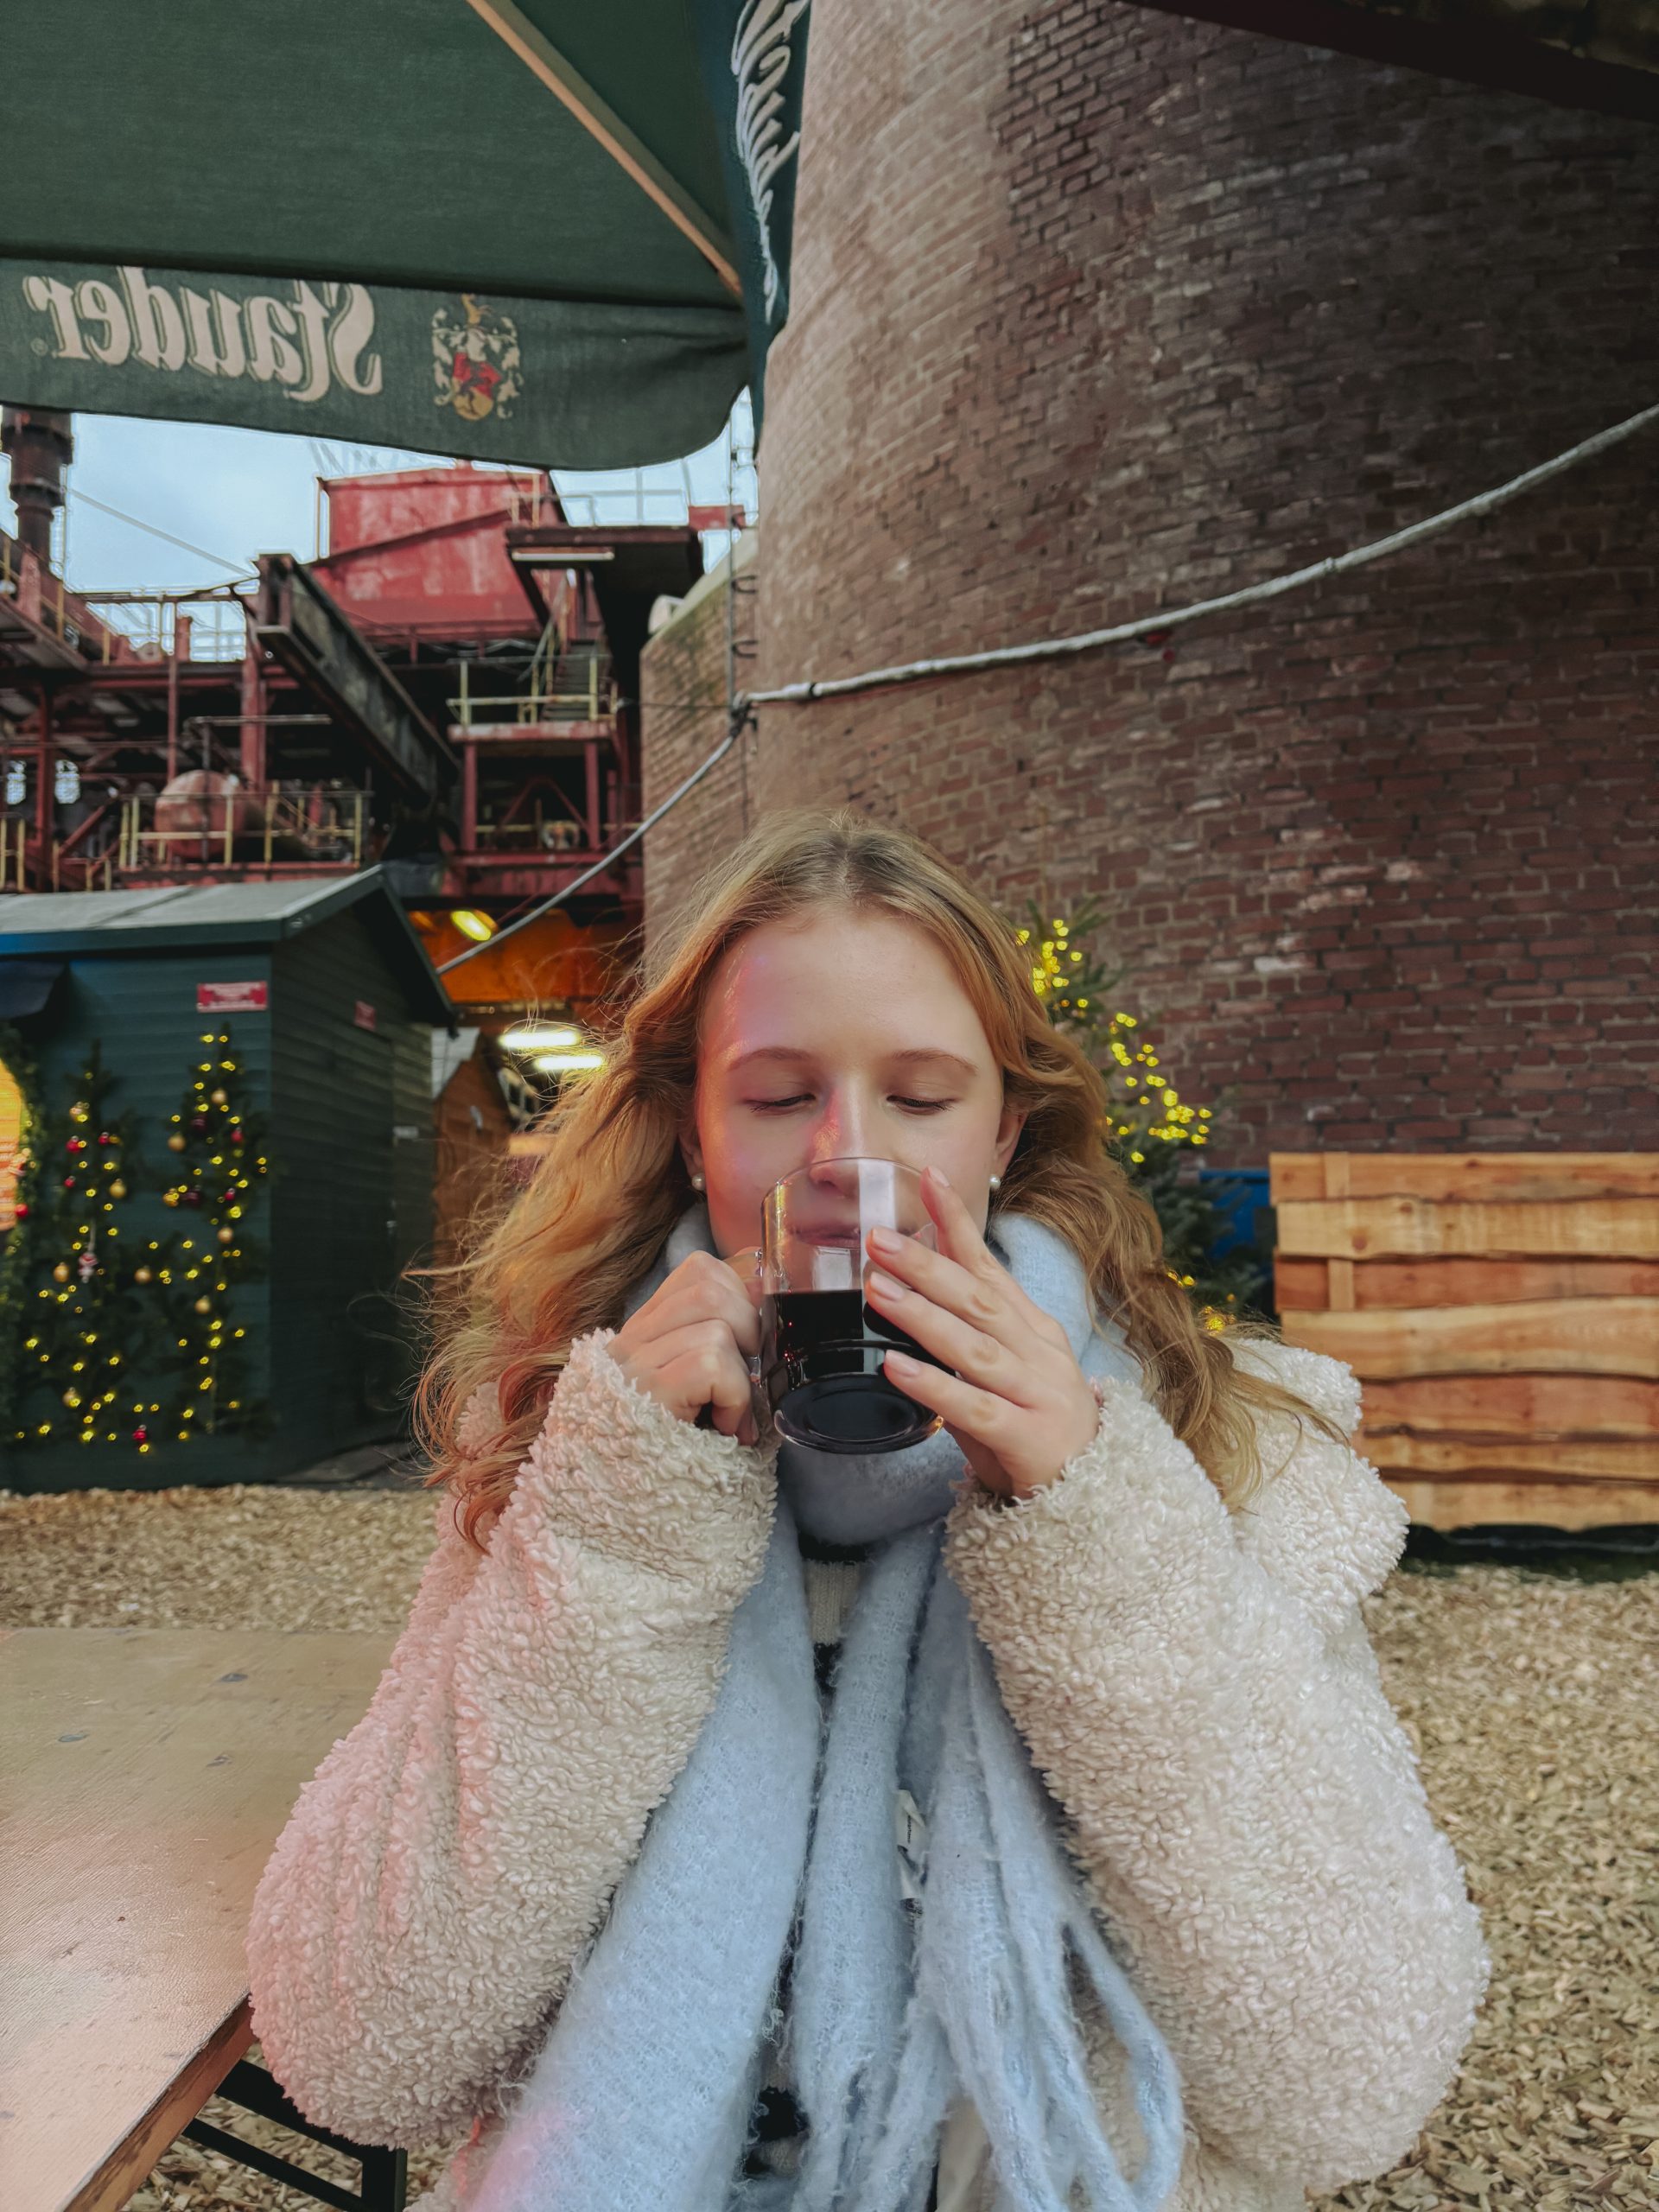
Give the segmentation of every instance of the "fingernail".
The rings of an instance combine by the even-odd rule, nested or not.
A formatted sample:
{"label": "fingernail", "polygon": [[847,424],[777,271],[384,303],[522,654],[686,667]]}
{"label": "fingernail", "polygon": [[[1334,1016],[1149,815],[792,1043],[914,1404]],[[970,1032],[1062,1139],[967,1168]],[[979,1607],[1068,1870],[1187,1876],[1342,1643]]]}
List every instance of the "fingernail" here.
{"label": "fingernail", "polygon": [[932,1177],[939,1187],[948,1190],[951,1187],[947,1178],[942,1170],[936,1166],[931,1166],[924,1172]]}
{"label": "fingernail", "polygon": [[868,1278],[870,1287],[885,1297],[897,1298],[905,1294],[906,1286],[880,1268],[873,1267]]}
{"label": "fingernail", "polygon": [[904,1373],[914,1373],[919,1371],[919,1363],[912,1357],[897,1351],[889,1351],[886,1356],[887,1363]]}
{"label": "fingernail", "polygon": [[896,1252],[900,1249],[901,1239],[898,1232],[888,1227],[874,1227],[870,1232],[870,1242],[876,1249],[890,1252]]}

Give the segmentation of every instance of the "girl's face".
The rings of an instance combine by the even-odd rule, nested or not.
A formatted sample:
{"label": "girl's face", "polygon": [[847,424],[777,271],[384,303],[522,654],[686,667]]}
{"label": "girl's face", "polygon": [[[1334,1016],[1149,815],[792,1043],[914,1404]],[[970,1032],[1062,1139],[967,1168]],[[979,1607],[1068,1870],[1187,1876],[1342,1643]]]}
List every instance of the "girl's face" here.
{"label": "girl's face", "polygon": [[727,1258],[757,1243],[764,1198],[779,1179],[816,1161],[853,1154],[891,1160],[918,1170],[931,1164],[943,1171],[984,1230],[990,1174],[1007,1169],[1025,1114],[1004,1105],[1002,1074],[976,1012],[942,951],[925,932],[885,912],[859,913],[836,905],[758,927],[728,950],[710,977],[700,1045],[694,1128],[682,1134],[688,1166],[702,1172],[714,1245]]}

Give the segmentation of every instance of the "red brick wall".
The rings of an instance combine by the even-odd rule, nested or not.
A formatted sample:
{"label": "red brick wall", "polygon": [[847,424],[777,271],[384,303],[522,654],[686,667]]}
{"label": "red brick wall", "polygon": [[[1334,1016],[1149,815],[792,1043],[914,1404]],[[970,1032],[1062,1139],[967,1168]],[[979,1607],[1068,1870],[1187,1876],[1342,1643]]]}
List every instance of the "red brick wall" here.
{"label": "red brick wall", "polygon": [[[728,567],[722,562],[647,645],[641,663],[641,712],[644,810],[648,814],[717,746],[727,728],[728,687]],[[707,868],[741,839],[752,817],[749,783],[754,740],[752,729],[645,838],[645,936],[648,941],[661,929],[676,905],[694,893]],[[754,532],[738,540],[736,571],[740,586],[730,639],[752,651],[755,630]],[[739,684],[750,683],[753,661],[741,656]]]}
{"label": "red brick wall", "polygon": [[[1001,0],[817,0],[808,78],[790,325],[772,353],[764,449],[763,682],[1078,631],[1237,586],[1380,535],[1504,479],[1659,397],[1653,295],[1659,256],[1659,136],[1646,129],[1098,0],[1026,8]],[[1146,647],[766,714],[750,785],[755,806],[842,798],[910,820],[1010,906],[1044,884],[1056,910],[1093,889],[1114,904],[1134,1001],[1163,1010],[1160,1051],[1194,1103],[1241,1084],[1218,1165],[1263,1164],[1269,1147],[1652,1147],[1659,1029],[1651,1004],[1659,637],[1654,575],[1659,434],[1649,433],[1502,512],[1370,570]]]}

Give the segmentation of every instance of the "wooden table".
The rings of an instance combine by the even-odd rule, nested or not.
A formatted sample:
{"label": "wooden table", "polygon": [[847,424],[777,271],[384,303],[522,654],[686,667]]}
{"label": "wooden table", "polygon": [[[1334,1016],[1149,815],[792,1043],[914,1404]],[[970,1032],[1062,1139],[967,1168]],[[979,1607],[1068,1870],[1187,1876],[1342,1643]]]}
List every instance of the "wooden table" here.
{"label": "wooden table", "polygon": [[[251,2042],[244,1941],[255,1885],[302,1785],[365,1710],[395,1641],[389,1634],[99,1629],[0,1630],[0,2203],[6,2212],[118,2212],[204,2103],[235,2072],[252,2094],[238,2100],[287,2117],[270,2075],[238,2063]],[[404,2152],[371,2152],[379,2199],[394,2161],[400,2202]],[[318,2183],[322,2201],[355,2205],[359,2197]]]}

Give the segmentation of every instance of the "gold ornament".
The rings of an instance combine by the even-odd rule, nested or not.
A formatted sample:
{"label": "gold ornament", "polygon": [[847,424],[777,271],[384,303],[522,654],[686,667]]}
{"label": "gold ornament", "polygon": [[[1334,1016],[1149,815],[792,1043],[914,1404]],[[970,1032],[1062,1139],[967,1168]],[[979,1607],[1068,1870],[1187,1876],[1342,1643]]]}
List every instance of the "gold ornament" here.
{"label": "gold ornament", "polygon": [[67,1263],[60,1262],[52,1270],[54,1281],[60,1284],[68,1282],[71,1279],[72,1271]]}
{"label": "gold ornament", "polygon": [[180,1199],[180,1192],[175,1189],[169,1189],[162,1193],[163,1204],[169,1207],[176,1208]]}
{"label": "gold ornament", "polygon": [[199,1314],[207,1315],[212,1312],[212,1298],[204,1295],[194,1301],[194,1311]]}
{"label": "gold ornament", "polygon": [[175,1153],[181,1153],[186,1149],[187,1141],[182,1133],[175,1132],[168,1136],[166,1141],[168,1149]]}
{"label": "gold ornament", "polygon": [[142,1266],[135,1270],[134,1281],[140,1286],[147,1287],[154,1281],[153,1270],[146,1266]]}
{"label": "gold ornament", "polygon": [[66,1407],[72,1408],[79,1407],[81,1402],[79,1392],[72,1387],[62,1393],[62,1402]]}
{"label": "gold ornament", "polygon": [[110,1197],[118,1200],[125,1198],[127,1193],[127,1186],[123,1179],[118,1176],[108,1187]]}
{"label": "gold ornament", "polygon": [[227,1092],[222,1088],[216,1088],[209,1094],[211,1103],[217,1107],[223,1108],[229,1103]]}
{"label": "gold ornament", "polygon": [[235,1231],[227,1226],[220,1226],[217,1232],[218,1241],[224,1245],[229,1245],[234,1242]]}

